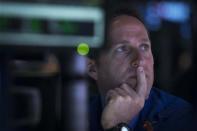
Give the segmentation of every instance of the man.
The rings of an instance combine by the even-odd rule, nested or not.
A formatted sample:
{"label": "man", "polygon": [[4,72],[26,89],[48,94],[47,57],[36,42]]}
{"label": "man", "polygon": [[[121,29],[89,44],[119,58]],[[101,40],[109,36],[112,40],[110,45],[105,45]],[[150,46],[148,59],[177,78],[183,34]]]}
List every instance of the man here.
{"label": "man", "polygon": [[151,47],[151,42],[149,38],[148,32],[143,23],[136,17],[132,15],[123,13],[112,18],[109,24],[108,31],[108,41],[106,47],[102,50],[101,50],[97,59],[89,59],[88,66],[88,75],[95,80],[100,93],[100,97],[94,99],[90,106],[90,131],[111,130],[119,130],[123,129],[140,131],[141,130],[156,131],[189,130],[188,126],[191,121],[191,106],[186,102],[176,97],[163,92],[158,89],[152,87],[154,78],[154,62]]}

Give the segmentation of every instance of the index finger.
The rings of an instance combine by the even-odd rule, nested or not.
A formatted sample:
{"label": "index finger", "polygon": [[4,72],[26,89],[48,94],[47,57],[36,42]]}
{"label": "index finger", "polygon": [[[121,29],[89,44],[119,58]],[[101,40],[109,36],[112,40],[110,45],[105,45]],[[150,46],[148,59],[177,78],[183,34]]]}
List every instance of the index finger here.
{"label": "index finger", "polygon": [[140,96],[144,96],[145,98],[146,94],[147,88],[147,83],[144,70],[143,67],[138,67],[137,70],[137,87],[136,91]]}

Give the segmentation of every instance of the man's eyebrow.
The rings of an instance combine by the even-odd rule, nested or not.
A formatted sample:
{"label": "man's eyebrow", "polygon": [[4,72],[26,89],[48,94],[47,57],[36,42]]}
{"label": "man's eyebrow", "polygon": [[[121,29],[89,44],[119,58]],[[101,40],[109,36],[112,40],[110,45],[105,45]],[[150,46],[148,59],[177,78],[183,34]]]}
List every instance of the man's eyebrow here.
{"label": "man's eyebrow", "polygon": [[150,40],[148,38],[144,38],[143,37],[142,42],[146,42],[150,43]]}
{"label": "man's eyebrow", "polygon": [[130,43],[130,42],[126,40],[123,40],[116,43],[121,44],[126,44]]}
{"label": "man's eyebrow", "polygon": [[[122,41],[117,42],[117,44],[129,44],[130,42],[126,40],[122,40]],[[149,39],[147,38],[143,38],[141,41],[141,42],[150,43],[151,43]]]}

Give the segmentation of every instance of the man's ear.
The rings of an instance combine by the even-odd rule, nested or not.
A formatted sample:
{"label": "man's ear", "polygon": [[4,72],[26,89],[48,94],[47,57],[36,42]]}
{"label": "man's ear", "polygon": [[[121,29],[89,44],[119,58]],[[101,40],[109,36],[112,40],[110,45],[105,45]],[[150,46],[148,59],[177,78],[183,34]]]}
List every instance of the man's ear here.
{"label": "man's ear", "polygon": [[95,80],[97,80],[97,66],[95,60],[93,60],[89,58],[88,57],[87,64],[87,72],[89,76]]}

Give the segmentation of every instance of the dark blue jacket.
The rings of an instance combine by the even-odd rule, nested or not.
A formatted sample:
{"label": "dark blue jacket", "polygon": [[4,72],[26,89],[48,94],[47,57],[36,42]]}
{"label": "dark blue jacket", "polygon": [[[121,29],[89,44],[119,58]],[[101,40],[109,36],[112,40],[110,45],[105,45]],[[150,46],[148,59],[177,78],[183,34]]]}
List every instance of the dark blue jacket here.
{"label": "dark blue jacket", "polygon": [[[193,121],[192,116],[193,114],[191,105],[185,101],[179,98],[164,92],[156,88],[152,88],[149,97],[146,101],[144,107],[136,117],[129,124],[130,128],[135,131],[145,131],[148,129],[143,127],[145,124],[148,125],[149,130],[151,128],[155,131],[193,131],[192,126]],[[90,111],[89,109],[90,115],[89,113],[90,117],[89,123],[90,131],[103,131],[103,130],[100,124],[100,120],[102,111],[102,107],[101,102],[99,97],[95,97],[91,100],[90,107]]]}

